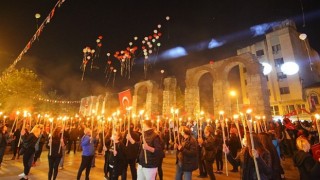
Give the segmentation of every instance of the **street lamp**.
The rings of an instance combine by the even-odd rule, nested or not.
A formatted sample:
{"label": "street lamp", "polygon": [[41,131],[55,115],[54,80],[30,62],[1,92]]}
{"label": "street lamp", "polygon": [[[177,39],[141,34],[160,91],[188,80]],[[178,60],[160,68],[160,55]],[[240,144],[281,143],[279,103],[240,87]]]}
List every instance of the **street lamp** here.
{"label": "street lamp", "polygon": [[307,52],[309,60],[309,63],[311,71],[312,71],[312,65],[311,58],[308,46],[306,41],[307,35],[303,33],[299,35],[299,39],[303,41],[304,41],[304,42]]}
{"label": "street lamp", "polygon": [[230,90],[230,96],[235,97],[236,97],[237,107],[237,112],[239,115],[239,106],[238,97],[236,91],[232,90],[231,92]]}

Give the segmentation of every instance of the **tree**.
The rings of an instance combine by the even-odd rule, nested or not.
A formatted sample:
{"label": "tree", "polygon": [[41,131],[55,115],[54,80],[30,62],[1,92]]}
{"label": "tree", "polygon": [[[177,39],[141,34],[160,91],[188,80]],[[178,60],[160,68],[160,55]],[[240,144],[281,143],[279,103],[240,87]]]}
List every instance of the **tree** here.
{"label": "tree", "polygon": [[42,91],[42,82],[34,72],[28,69],[23,68],[19,70],[15,69],[9,73],[3,75],[0,80],[0,97],[1,109],[7,112],[12,112],[18,109],[25,109],[32,110],[36,102],[36,98]]}

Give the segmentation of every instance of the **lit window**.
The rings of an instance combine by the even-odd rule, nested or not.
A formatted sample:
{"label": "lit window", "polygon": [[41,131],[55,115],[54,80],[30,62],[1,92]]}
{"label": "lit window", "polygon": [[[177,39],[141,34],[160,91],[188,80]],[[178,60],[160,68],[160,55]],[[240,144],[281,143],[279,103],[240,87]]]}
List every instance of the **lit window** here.
{"label": "lit window", "polygon": [[314,93],[310,95],[310,99],[314,102],[311,102],[317,105],[319,105],[319,102],[318,95]]}
{"label": "lit window", "polygon": [[284,61],[283,58],[279,58],[274,60],[275,64],[275,66],[280,68],[283,63],[284,65]]}
{"label": "lit window", "polygon": [[280,114],[279,111],[279,107],[277,106],[271,106],[270,109],[271,107],[272,115],[279,115]]}

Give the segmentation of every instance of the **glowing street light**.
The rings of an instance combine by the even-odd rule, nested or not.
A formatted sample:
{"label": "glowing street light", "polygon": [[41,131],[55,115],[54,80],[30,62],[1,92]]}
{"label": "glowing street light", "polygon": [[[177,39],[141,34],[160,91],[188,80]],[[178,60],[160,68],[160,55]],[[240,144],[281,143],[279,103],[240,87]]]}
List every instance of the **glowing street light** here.
{"label": "glowing street light", "polygon": [[281,67],[281,70],[284,74],[289,75],[293,75],[297,73],[298,73],[299,69],[299,67],[297,63],[293,62],[288,62],[284,63]]}
{"label": "glowing street light", "polygon": [[229,96],[236,97],[237,108],[237,112],[239,115],[239,105],[237,93],[236,91],[232,90],[232,92],[231,90],[229,94],[231,95]]}
{"label": "glowing street light", "polygon": [[306,41],[307,35],[304,33],[303,33],[299,35],[299,39],[303,41],[304,41],[304,42],[307,52],[309,60],[309,63],[311,71],[314,70],[312,68],[312,64],[314,63],[311,62],[311,58],[309,49]]}

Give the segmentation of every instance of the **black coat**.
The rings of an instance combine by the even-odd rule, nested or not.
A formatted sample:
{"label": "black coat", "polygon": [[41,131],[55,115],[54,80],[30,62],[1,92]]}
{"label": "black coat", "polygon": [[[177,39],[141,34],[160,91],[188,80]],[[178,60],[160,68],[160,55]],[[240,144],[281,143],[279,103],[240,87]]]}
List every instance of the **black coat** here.
{"label": "black coat", "polygon": [[319,161],[315,161],[311,155],[310,154],[300,150],[294,154],[293,160],[295,165],[299,170],[300,176],[300,180],[319,180],[320,178],[320,165]]}
{"label": "black coat", "polygon": [[[62,157],[62,146],[61,149],[60,147],[61,135],[61,134],[57,137],[52,137],[52,144],[51,153],[51,157]],[[48,157],[50,157],[50,152],[49,139],[48,137],[46,145],[47,149],[49,149],[48,153]],[[60,153],[59,151],[59,147],[60,149]],[[65,140],[64,142],[66,142]]]}
{"label": "black coat", "polygon": [[[136,159],[138,156],[139,148],[139,144],[135,143],[133,144],[131,144],[129,140],[128,142],[128,146],[126,146],[127,142],[127,138],[123,138],[123,143],[125,146],[125,150],[126,158],[129,159]],[[134,131],[130,130],[130,134],[134,141],[136,141],[136,142],[140,140],[139,134]],[[128,136],[127,135],[127,132],[126,132],[124,137]]]}
{"label": "black coat", "polygon": [[218,148],[217,147],[218,144],[217,139],[215,139],[211,134],[210,136],[206,138],[206,139],[202,145],[202,156],[203,160],[210,161],[208,162],[213,162],[216,156]]}
{"label": "black coat", "polygon": [[[153,129],[151,129],[144,132],[145,140],[147,144],[155,149],[153,153],[146,150],[147,159],[147,163],[146,164],[144,153],[144,151],[141,144],[140,148],[140,151],[138,160],[140,165],[145,168],[154,168],[158,167],[159,162],[161,155],[161,153],[162,149],[159,135],[155,133]],[[141,139],[140,143],[142,141]],[[136,143],[138,143],[137,141]]]}
{"label": "black coat", "polygon": [[27,151],[35,151],[35,145],[37,142],[38,138],[32,133],[28,134],[29,133],[24,133],[26,134],[21,136],[22,142],[22,144]]}
{"label": "black coat", "polygon": [[187,137],[189,138],[183,140],[182,144],[183,146],[177,154],[177,164],[180,160],[182,164],[182,170],[187,172],[191,172],[197,169],[198,167],[198,144],[196,139],[191,136]]}
{"label": "black coat", "polygon": [[[236,158],[233,158],[230,152],[227,156],[229,162],[234,166],[240,166],[241,169],[240,174],[242,180],[256,180],[257,178],[257,174],[256,172],[253,158],[249,155],[249,152],[247,147],[243,147],[239,153],[238,153]],[[266,150],[266,151],[257,158],[256,158],[259,170],[261,180],[268,180],[269,178],[272,174],[272,167],[271,157],[269,151]]]}

